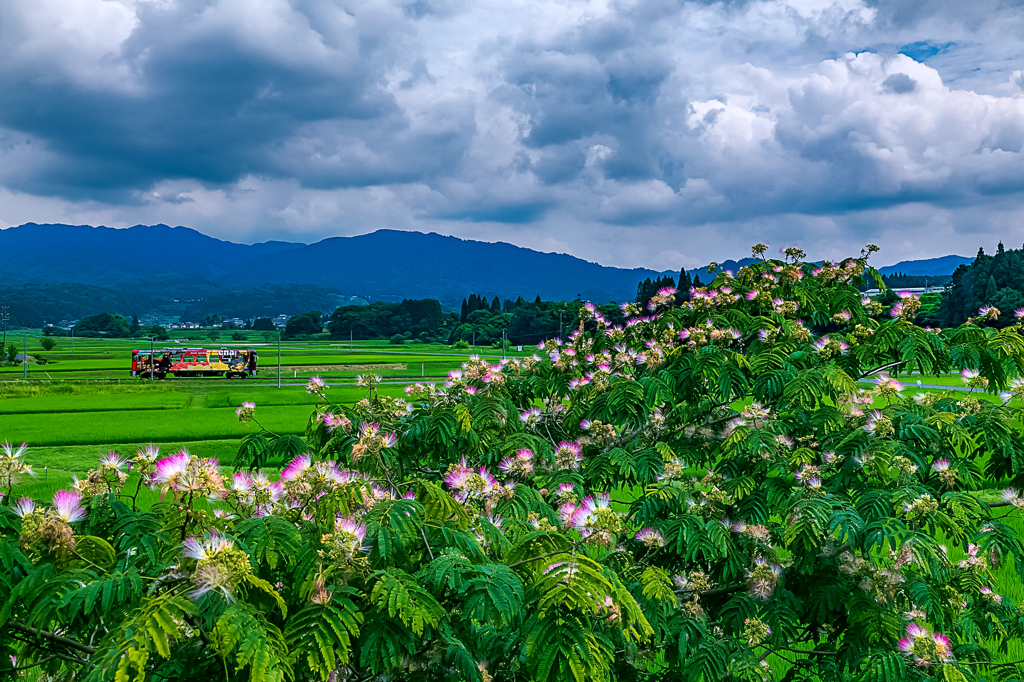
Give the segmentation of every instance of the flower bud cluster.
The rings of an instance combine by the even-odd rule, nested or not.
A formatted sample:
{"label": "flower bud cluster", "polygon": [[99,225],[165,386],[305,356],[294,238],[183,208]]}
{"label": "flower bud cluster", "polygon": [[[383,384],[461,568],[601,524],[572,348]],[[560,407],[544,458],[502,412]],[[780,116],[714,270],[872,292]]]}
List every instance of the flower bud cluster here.
{"label": "flower bud cluster", "polygon": [[383,450],[395,447],[399,441],[395,432],[384,433],[378,423],[363,422],[359,428],[359,440],[352,446],[351,457],[353,463],[363,457],[379,455]]}
{"label": "flower bud cluster", "polygon": [[456,499],[461,503],[483,508],[486,513],[490,514],[497,502],[503,499],[511,499],[514,495],[515,483],[509,483],[502,485],[484,466],[477,469],[470,468],[464,457],[461,462],[450,466],[444,477],[444,481],[452,490]]}
{"label": "flower bud cluster", "polygon": [[948,637],[939,633],[933,633],[925,627],[916,623],[912,623],[907,626],[906,633],[908,634],[897,642],[897,646],[901,653],[913,662],[915,666],[926,668],[953,661],[951,644]]}
{"label": "flower bud cluster", "polygon": [[719,328],[709,319],[700,325],[683,329],[679,333],[680,341],[691,347],[703,346],[711,344],[726,346],[737,343],[742,340],[742,334],[739,330],[731,328]]}
{"label": "flower bud cluster", "polygon": [[774,592],[782,573],[782,567],[771,563],[760,557],[755,557],[753,567],[746,571],[747,586],[751,596],[761,600],[767,600]]}
{"label": "flower bud cluster", "polygon": [[27,443],[22,443],[18,448],[6,442],[0,448],[0,484],[9,489],[16,484],[22,474],[33,475],[32,467],[21,458],[27,450]]}
{"label": "flower bud cluster", "polygon": [[753,618],[747,618],[744,622],[743,636],[751,646],[756,646],[762,643],[772,632],[769,626],[759,619]]}
{"label": "flower bud cluster", "polygon": [[164,458],[157,462],[152,484],[159,487],[162,492],[172,490],[178,493],[191,493],[206,497],[220,496],[224,490],[224,484],[216,460],[196,457],[183,448],[178,453]]}
{"label": "flower bud cluster", "polygon": [[592,444],[603,448],[617,439],[618,434],[614,426],[595,419],[596,420],[584,420],[580,422],[579,428],[587,434],[576,441],[581,445],[585,445]]}
{"label": "flower bud cluster", "polygon": [[938,509],[938,503],[931,495],[925,494],[903,506],[903,510],[904,515],[909,521],[916,522],[924,522],[932,516]]}
{"label": "flower bud cluster", "polygon": [[235,601],[234,592],[240,583],[245,581],[253,573],[249,558],[245,551],[235,546],[232,540],[221,535],[216,531],[212,531],[209,535],[185,539],[183,554],[186,558],[197,560],[192,574],[193,589],[190,594],[194,599],[211,592],[219,592],[227,601]]}
{"label": "flower bud cluster", "polygon": [[127,480],[132,464],[131,460],[121,457],[117,452],[111,451],[100,460],[100,466],[89,471],[85,479],[74,478],[72,487],[87,497],[95,495],[120,492]]}
{"label": "flower bud cluster", "polygon": [[87,512],[81,507],[82,495],[76,491],[58,490],[53,496],[49,509],[38,509],[34,500],[30,498],[20,498],[12,510],[22,519],[20,531],[19,544],[24,551],[38,551],[40,546],[49,552],[66,551],[73,551],[75,547],[74,532],[70,524],[85,518]]}
{"label": "flower bud cluster", "polygon": [[876,565],[848,551],[840,554],[838,570],[856,580],[859,589],[872,594],[875,601],[881,604],[892,602],[901,591],[906,579],[900,569],[912,561],[912,555],[902,562],[898,558],[893,567]]}
{"label": "flower bud cluster", "polygon": [[909,291],[901,291],[897,293],[899,300],[891,306],[889,314],[891,318],[907,322],[912,322],[916,317],[921,307],[921,303],[917,294]]}
{"label": "flower bud cluster", "polygon": [[568,524],[576,528],[587,543],[602,546],[612,545],[615,536],[623,530],[623,524],[621,515],[612,509],[610,495],[606,493],[600,493],[583,498],[578,507],[574,507],[570,502],[562,506],[559,510],[560,515],[564,518],[568,517]]}
{"label": "flower bud cluster", "polygon": [[246,401],[235,411],[239,421],[246,425],[255,418],[255,414],[256,404],[253,402]]}
{"label": "flower bud cluster", "polygon": [[321,543],[325,546],[327,558],[334,564],[360,570],[366,570],[369,565],[367,555],[372,548],[364,545],[366,530],[365,524],[354,519],[339,515],[335,520],[333,532],[321,536]]}

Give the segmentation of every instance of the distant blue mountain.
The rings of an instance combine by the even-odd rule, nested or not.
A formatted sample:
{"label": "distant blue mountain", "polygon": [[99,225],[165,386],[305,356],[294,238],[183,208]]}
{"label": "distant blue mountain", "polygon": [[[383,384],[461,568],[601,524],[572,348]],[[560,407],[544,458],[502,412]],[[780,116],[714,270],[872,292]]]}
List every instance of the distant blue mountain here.
{"label": "distant blue mountain", "polygon": [[469,293],[554,300],[584,299],[600,302],[633,300],[639,280],[663,274],[654,270],[607,267],[568,255],[539,252],[505,243],[490,243],[416,232],[382,230],[361,236],[331,238],[312,244],[274,242],[246,245],[215,239],[189,228],[162,225],[116,228],[32,223],[0,231],[0,253],[5,254],[0,280],[9,284],[40,283],[77,283],[104,287],[162,277],[161,286],[167,286],[168,278],[178,278],[177,292],[191,282],[241,289],[272,285],[316,285],[346,294],[367,297],[372,301],[431,297],[456,307]]}
{"label": "distant blue mountain", "polygon": [[889,275],[897,273],[920,276],[947,276],[952,274],[959,265],[972,263],[974,258],[955,255],[949,255],[930,259],[902,261],[890,266],[877,268],[882,275]]}
{"label": "distant blue mountain", "polygon": [[459,239],[455,237],[384,229],[360,236],[331,238],[300,248],[259,256],[239,265],[220,279],[246,287],[257,283],[308,283],[334,287],[342,291],[370,295],[375,299],[435,298],[448,305],[457,305],[467,294],[475,292],[515,299],[518,295],[531,300],[538,295],[545,300],[571,300],[578,298],[600,302],[634,300],[638,282],[648,277],[655,278],[663,274],[654,270],[607,267],[564,254],[543,253],[501,242],[493,243]]}
{"label": "distant blue mountain", "polygon": [[214,239],[190,228],[161,225],[118,228],[27,223],[21,226],[0,230],[0,253],[4,254],[2,278],[22,283],[35,282],[64,282],[108,286],[122,282],[163,275],[184,275],[214,280],[253,257],[306,246],[284,242],[267,242],[250,246]]}
{"label": "distant blue mountain", "polygon": [[[177,299],[213,296],[212,290],[238,290],[287,285],[315,286],[334,293],[359,296],[372,301],[430,297],[455,308],[470,293],[551,300],[633,301],[639,281],[667,274],[677,279],[678,272],[607,267],[565,254],[544,253],[506,243],[489,243],[439,235],[383,229],[361,236],[328,238],[313,244],[274,241],[248,245],[214,239],[190,228],[161,225],[115,228],[31,223],[0,231],[0,251],[3,255],[0,281],[7,285],[69,283],[116,289],[129,283],[145,290],[149,281],[156,290]],[[959,264],[972,262],[970,258],[952,255],[939,258],[903,262],[880,269],[883,274],[898,272],[910,275],[938,276],[951,274]],[[736,271],[754,258],[721,261],[720,268]],[[704,267],[687,271],[707,283],[712,278]],[[302,301],[319,294],[304,288]]]}

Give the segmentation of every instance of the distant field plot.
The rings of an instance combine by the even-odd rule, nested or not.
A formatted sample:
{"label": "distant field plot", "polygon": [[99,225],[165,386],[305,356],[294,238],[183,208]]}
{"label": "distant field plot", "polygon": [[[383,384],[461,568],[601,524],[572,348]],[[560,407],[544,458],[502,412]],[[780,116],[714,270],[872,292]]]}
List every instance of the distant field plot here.
{"label": "distant field plot", "polygon": [[78,395],[57,395],[21,398],[0,398],[0,414],[14,414],[142,410],[177,409],[186,407],[193,401],[190,393],[157,392],[150,394]]}
{"label": "distant field plot", "polygon": [[[195,409],[179,409],[90,412],[60,412],[44,414],[11,414],[0,417],[0,439],[37,445],[78,445],[108,443],[138,443],[239,438],[247,434],[247,427],[239,423],[233,408]],[[309,405],[282,405],[259,412],[259,420],[269,429],[278,433],[303,433],[310,411]]]}

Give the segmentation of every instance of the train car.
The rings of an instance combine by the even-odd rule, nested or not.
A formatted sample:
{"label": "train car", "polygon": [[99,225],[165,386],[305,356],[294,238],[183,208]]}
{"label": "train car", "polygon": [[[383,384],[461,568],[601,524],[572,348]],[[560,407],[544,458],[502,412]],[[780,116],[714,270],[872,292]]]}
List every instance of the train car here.
{"label": "train car", "polygon": [[142,378],[155,378],[164,379],[170,376],[176,378],[194,378],[203,377],[246,378],[257,374],[257,352],[252,350],[221,349],[217,350],[201,349],[180,349],[168,348],[155,351],[144,350],[132,350],[131,375]]}

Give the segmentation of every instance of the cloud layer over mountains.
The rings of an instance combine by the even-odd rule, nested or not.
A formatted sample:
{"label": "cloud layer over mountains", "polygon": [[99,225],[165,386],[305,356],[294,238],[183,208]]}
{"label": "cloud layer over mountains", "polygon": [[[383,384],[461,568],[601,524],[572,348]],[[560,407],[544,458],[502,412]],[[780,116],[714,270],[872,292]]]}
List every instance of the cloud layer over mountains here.
{"label": "cloud layer over mountains", "polygon": [[307,241],[387,227],[437,232],[566,252],[610,265],[672,268],[743,255],[752,242],[799,243],[814,257],[845,256],[869,241],[883,245],[882,263],[1024,241],[1024,10],[1018,1],[737,0],[711,3],[656,0],[514,2],[479,0],[6,0],[0,14],[0,226],[33,221],[116,225],[178,223],[230,240],[294,239]]}

